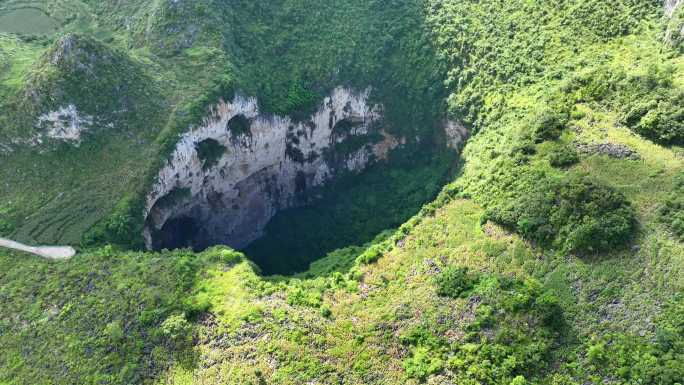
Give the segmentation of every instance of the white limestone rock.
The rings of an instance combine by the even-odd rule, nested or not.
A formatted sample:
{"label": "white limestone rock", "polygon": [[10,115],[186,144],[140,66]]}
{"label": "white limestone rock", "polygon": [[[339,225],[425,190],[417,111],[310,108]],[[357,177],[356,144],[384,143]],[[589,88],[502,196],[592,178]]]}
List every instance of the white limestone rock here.
{"label": "white limestone rock", "polygon": [[684,0],[665,0],[664,6],[665,8],[665,15],[668,17],[672,17],[677,9],[683,4],[684,4]]}
{"label": "white limestone rock", "polygon": [[[260,237],[265,226],[278,211],[306,203],[301,199],[310,188],[322,185],[338,173],[347,171],[358,172],[364,168],[375,158],[384,158],[390,150],[402,144],[402,140],[389,135],[381,130],[382,108],[368,103],[369,90],[357,92],[344,88],[336,88],[323,102],[316,113],[303,122],[295,122],[291,118],[260,113],[256,99],[236,96],[232,102],[221,102],[214,107],[212,116],[204,120],[203,124],[182,136],[168,162],[159,172],[157,180],[147,197],[144,215],[147,220],[144,234],[148,248],[154,247],[153,235],[171,219],[185,217],[193,217],[198,230],[195,246],[201,247],[214,243],[224,243],[237,248],[243,247]],[[209,139],[213,140],[225,148],[225,152],[212,167],[206,167],[197,150],[197,145]],[[335,148],[351,138],[368,138],[373,133],[381,135],[382,140],[369,142],[345,154]],[[185,191],[186,198],[172,204],[159,200],[176,191]],[[248,130],[239,130],[241,124],[247,122]]]}
{"label": "white limestone rock", "polygon": [[443,124],[447,143],[447,147],[453,150],[460,151],[465,143],[469,136],[469,132],[467,128],[460,122],[451,120],[448,120]]}
{"label": "white limestone rock", "polygon": [[90,129],[93,123],[93,117],[79,114],[75,105],[71,104],[55,111],[49,112],[42,115],[38,118],[38,127],[45,131],[40,136],[59,141],[71,142],[78,145],[81,141],[82,133]]}

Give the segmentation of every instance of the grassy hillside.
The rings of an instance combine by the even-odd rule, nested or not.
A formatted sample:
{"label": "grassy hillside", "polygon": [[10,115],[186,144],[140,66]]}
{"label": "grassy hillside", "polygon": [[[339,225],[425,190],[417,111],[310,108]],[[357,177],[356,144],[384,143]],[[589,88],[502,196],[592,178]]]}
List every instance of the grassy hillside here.
{"label": "grassy hillside", "polygon": [[[135,212],[135,198],[177,134],[186,128],[216,96],[236,87],[260,96],[267,110],[297,115],[335,84],[373,85],[399,130],[424,130],[447,113],[473,130],[454,179],[412,218],[419,195],[432,193],[443,168],[413,161],[408,173],[395,169],[379,183],[372,172],[356,180],[364,183],[337,189],[315,206],[275,220],[269,229],[277,235],[256,245],[253,258],[274,263],[296,257],[300,268],[315,255],[329,253],[295,276],[264,276],[248,256],[220,247],[199,254],[186,251],[143,253],[110,246],[86,248],[73,260],[58,263],[0,250],[0,384],[72,383],[225,384],[681,384],[684,379],[684,263],[682,183],[684,172],[684,115],[681,104],[684,87],[684,58],[666,34],[678,20],[664,19],[661,2],[644,0],[487,1],[424,0],[384,2],[353,0],[322,4],[307,1],[203,2],[54,2],[66,9],[80,9],[70,22],[52,7],[49,16],[61,21],[61,29],[98,37],[110,52],[122,52],[126,74],[148,77],[172,117],[149,129],[103,133],[75,148],[22,149],[0,159],[0,233],[25,239],[78,241],[94,222],[110,214]],[[15,95],[58,39],[47,36],[31,38],[1,35],[0,55],[2,93]],[[123,244],[137,231],[126,216],[110,223]],[[346,211],[363,211],[359,216],[339,216]],[[0,13],[17,2],[4,1]],[[303,227],[311,240],[296,234]]]}
{"label": "grassy hillside", "polygon": [[[0,15],[16,17],[16,11],[27,12],[25,24],[38,23],[38,18],[50,17],[56,25],[55,32],[33,31],[18,33],[0,23],[3,71],[0,80],[0,93],[3,113],[0,117],[0,147],[8,183],[0,196],[8,203],[1,218],[16,230],[4,233],[25,241],[75,243],[101,240],[139,247],[142,224],[141,203],[158,170],[181,134],[207,114],[206,107],[236,90],[259,97],[261,110],[299,118],[314,109],[332,88],[343,85],[359,89],[374,88],[374,99],[385,104],[388,129],[410,136],[432,136],[433,125],[444,117],[444,89],[441,85],[445,67],[436,57],[419,2],[400,2],[387,8],[385,2],[349,0],[340,4],[313,2],[227,2],[209,0],[198,2],[155,1],[142,4],[137,1],[43,1],[7,0],[0,2]],[[64,187],[64,175],[72,175],[74,165],[56,160],[78,153],[69,146],[41,146],[16,150],[27,155],[9,156],[5,150],[20,138],[29,142],[42,130],[37,120],[43,114],[70,105],[94,121],[86,145],[120,143],[122,148],[83,152],[77,161],[90,165],[80,169],[92,190],[107,190],[108,194],[93,194]],[[28,187],[39,184],[12,179],[13,170],[29,170],[46,183],[38,187],[44,199],[26,198]],[[75,226],[56,219],[47,202],[60,206],[83,225]],[[86,214],[68,209],[88,201],[98,208]],[[62,56],[65,42],[74,40],[77,49]],[[109,169],[114,163],[119,173]],[[68,60],[51,60],[63,56]]]}

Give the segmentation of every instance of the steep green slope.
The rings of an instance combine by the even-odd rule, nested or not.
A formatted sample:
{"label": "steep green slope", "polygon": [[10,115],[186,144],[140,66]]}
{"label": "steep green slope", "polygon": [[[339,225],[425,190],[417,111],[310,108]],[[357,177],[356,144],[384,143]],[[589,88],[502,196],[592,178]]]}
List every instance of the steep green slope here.
{"label": "steep green slope", "polygon": [[[265,277],[240,254],[219,247],[200,254],[188,251],[141,253],[110,248],[87,249],[70,262],[58,263],[0,251],[0,383],[316,384],[681,384],[684,377],[684,258],[681,193],[684,162],[681,101],[684,84],[684,60],[665,35],[679,19],[663,19],[661,2],[572,0],[549,2],[519,0],[471,1],[442,0],[381,2],[359,0],[320,4],[306,1],[246,2],[166,2],[88,2],[92,18],[102,18],[114,45],[131,46],[130,62],[156,80],[174,113],[147,142],[130,148],[105,136],[64,152],[19,151],[0,160],[42,171],[25,180],[27,168],[2,168],[6,203],[0,205],[0,233],[23,235],[25,222],[45,220],[41,211],[80,214],[83,210],[62,207],[54,189],[46,188],[40,205],[26,191],[40,191],[53,163],[74,171],[63,179],[79,192],[83,183],[106,187],[119,172],[124,174],[111,190],[89,201],[102,219],[121,197],[129,213],[146,174],[173,139],[219,95],[236,85],[260,96],[270,111],[304,112],[327,88],[342,83],[375,85],[396,119],[411,115],[405,128],[425,129],[419,119],[441,117],[444,108],[476,132],[465,148],[461,171],[440,195],[397,230],[383,233],[369,244],[338,249],[310,265],[309,271],[290,277]],[[3,38],[1,49],[16,52],[3,89],[20,89],[16,77],[41,50],[39,44]],[[302,214],[312,230],[331,222],[325,215]],[[131,231],[125,218],[111,223],[124,244]],[[430,172],[418,176],[401,174],[407,188]],[[67,237],[58,235],[41,239],[77,239],[91,224]],[[276,241],[262,253],[282,258]],[[237,21],[224,29],[210,24],[213,19]],[[136,27],[121,31],[130,16]],[[194,82],[191,71],[206,67]],[[108,158],[127,159],[123,167]],[[150,151],[131,158],[141,147]]]}
{"label": "steep green slope", "polygon": [[[142,4],[137,1],[99,2],[65,0],[61,2],[8,0],[0,3],[0,15],[29,6],[43,11],[60,22],[57,33],[8,36],[2,45],[22,55],[10,56],[4,66],[8,70],[0,89],[4,111],[10,111],[2,115],[0,149],[10,148],[20,138],[35,143],[41,115],[74,105],[86,123],[94,119],[93,142],[108,143],[125,141],[129,150],[101,151],[122,156],[121,161],[130,164],[116,169],[134,168],[123,175],[106,169],[103,159],[78,157],[97,171],[87,177],[93,190],[110,189],[110,185],[98,181],[95,175],[107,176],[113,187],[108,195],[66,194],[61,175],[70,175],[72,168],[55,159],[73,155],[70,147],[51,148],[47,156],[38,156],[22,147],[19,152],[29,151],[25,156],[9,156],[6,151],[0,151],[7,170],[50,169],[54,177],[46,179],[43,202],[24,202],[29,185],[14,180],[1,195],[13,213],[2,218],[17,230],[9,235],[28,241],[77,243],[79,234],[87,243],[95,239],[139,247],[143,221],[141,205],[147,190],[180,135],[209,114],[206,107],[238,91],[259,97],[261,110],[300,118],[317,106],[334,87],[347,86],[358,89],[374,88],[373,100],[384,104],[388,130],[410,136],[429,136],[444,116],[444,66],[436,59],[420,2],[400,2],[389,8],[384,2],[351,0],[339,4],[314,2],[289,2],[155,1]],[[69,236],[59,235],[64,223],[48,224],[46,229],[36,229],[35,223],[25,223],[21,218],[34,215],[39,223],[52,222],[55,213],[44,208],[47,200],[61,206],[73,206],[88,200],[101,209],[81,219],[88,225],[68,229]],[[67,61],[50,61],[68,39],[75,38],[79,50]],[[91,59],[98,62],[91,73],[85,64]],[[37,230],[51,236],[32,236]],[[95,221],[100,225],[88,233]],[[36,152],[46,153],[42,145]]]}

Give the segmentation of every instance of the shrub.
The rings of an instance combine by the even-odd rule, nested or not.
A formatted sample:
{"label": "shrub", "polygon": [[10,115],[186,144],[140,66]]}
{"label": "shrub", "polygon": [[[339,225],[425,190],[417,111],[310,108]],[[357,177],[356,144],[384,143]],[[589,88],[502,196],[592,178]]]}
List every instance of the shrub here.
{"label": "shrub", "polygon": [[425,347],[418,347],[413,350],[412,356],[404,361],[403,366],[408,377],[420,379],[420,381],[424,381],[428,376],[442,371],[444,367],[444,362],[439,356],[432,354],[429,348]]}
{"label": "shrub", "polygon": [[207,250],[203,253],[207,256],[209,261],[214,262],[221,263],[227,265],[232,265],[237,263],[243,260],[244,256],[243,254],[237,251],[223,247],[219,246]]}
{"label": "shrub", "polygon": [[124,332],[120,321],[113,321],[107,324],[104,331],[106,335],[112,343],[119,343],[123,340],[124,336]]}
{"label": "shrub", "polygon": [[605,344],[602,342],[600,342],[595,344],[588,347],[587,352],[587,357],[588,361],[594,364],[601,364],[606,358]]}
{"label": "shrub", "polygon": [[14,225],[10,219],[11,209],[7,207],[0,206],[0,236],[7,236],[14,231]]}
{"label": "shrub", "polygon": [[680,241],[684,241],[684,172],[676,177],[675,184],[675,188],[666,201],[658,210],[660,221],[668,226],[673,233]]}
{"label": "shrub", "polygon": [[383,256],[383,244],[373,245],[370,247],[357,258],[357,264],[371,264],[375,262]]}
{"label": "shrub", "polygon": [[566,176],[560,181],[548,179],[541,181],[533,191],[522,195],[508,203],[488,210],[484,218],[490,220],[517,231],[525,237],[545,247],[556,247],[569,252],[591,253],[610,250],[624,245],[630,238],[636,226],[636,215],[631,205],[622,194],[585,176]]}
{"label": "shrub", "polygon": [[565,145],[559,146],[552,152],[548,156],[549,161],[552,166],[560,168],[564,167],[568,167],[573,165],[579,162],[579,155],[575,149],[570,146]]}
{"label": "shrub", "polygon": [[524,376],[520,376],[520,375],[516,377],[511,381],[510,385],[527,385],[528,383],[525,378]]}
{"label": "shrub", "polygon": [[0,218],[0,236],[7,236],[11,234],[14,229],[13,225],[7,220]]}
{"label": "shrub", "polygon": [[227,148],[214,139],[209,138],[198,143],[195,146],[198,156],[202,163],[203,170],[209,169],[216,165],[227,150]]}
{"label": "shrub", "polygon": [[537,115],[533,122],[533,133],[535,142],[539,143],[550,140],[555,140],[559,138],[565,128],[568,121],[568,114],[559,112],[549,109],[548,109]]}
{"label": "shrub", "polygon": [[121,200],[115,207],[113,211],[110,215],[99,222],[85,233],[83,237],[83,243],[88,246],[102,245],[107,243],[132,249],[140,249],[144,247],[143,239],[141,235],[143,226],[142,219],[142,200],[138,199],[131,195]]}
{"label": "shrub", "polygon": [[171,315],[161,325],[159,330],[162,335],[174,344],[177,344],[187,342],[192,333],[192,325],[186,320],[185,315]]}
{"label": "shrub", "polygon": [[326,318],[330,318],[332,315],[332,311],[329,306],[325,305],[324,305],[320,307],[320,312],[322,316]]}
{"label": "shrub", "polygon": [[403,366],[408,377],[418,379],[423,382],[429,376],[441,372],[444,367],[444,363],[442,355],[443,351],[447,344],[445,340],[435,335],[423,325],[412,329],[405,334],[400,336],[401,343],[411,348],[411,356],[404,360]]}
{"label": "shrub", "polygon": [[631,334],[618,333],[605,335],[598,339],[592,340],[586,349],[588,361],[596,365],[593,370],[597,374],[603,376],[609,375],[615,377],[620,383],[635,383],[635,379],[642,384],[681,384],[681,380],[684,376],[684,296],[678,294],[671,300],[664,304],[662,312],[655,318],[655,330],[656,340],[654,341],[649,337],[642,337]]}
{"label": "shrub", "polygon": [[296,286],[288,288],[287,293],[287,303],[294,306],[303,306],[308,307],[319,308],[322,304],[322,292],[313,288],[304,288],[299,286]]}
{"label": "shrub", "polygon": [[639,134],[658,143],[667,145],[684,143],[684,92],[680,92],[676,94],[664,97],[657,95],[653,99],[643,100],[638,100],[626,106],[623,111],[622,122]]}
{"label": "shrub", "polygon": [[435,279],[437,286],[437,293],[441,296],[456,298],[471,290],[475,282],[475,278],[469,274],[467,268],[459,268],[450,266],[443,270]]}

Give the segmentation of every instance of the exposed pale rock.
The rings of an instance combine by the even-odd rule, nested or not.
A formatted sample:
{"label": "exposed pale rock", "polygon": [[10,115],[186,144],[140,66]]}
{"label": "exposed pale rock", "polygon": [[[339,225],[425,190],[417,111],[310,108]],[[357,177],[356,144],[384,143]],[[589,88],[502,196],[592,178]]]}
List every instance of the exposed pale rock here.
{"label": "exposed pale rock", "polygon": [[447,147],[454,150],[460,151],[465,142],[469,136],[469,131],[462,123],[457,121],[447,120],[444,124],[444,130],[446,135],[447,143]]}
{"label": "exposed pale rock", "polygon": [[1,143],[0,144],[0,155],[7,155],[13,152],[13,150],[11,146],[7,144]]}
{"label": "exposed pale rock", "polygon": [[665,15],[668,17],[672,17],[677,9],[683,4],[684,4],[684,0],[665,0],[664,7],[665,5]]}
{"label": "exposed pale rock", "polygon": [[[76,105],[71,104],[54,111],[48,112],[38,117],[36,124],[39,133],[27,138],[12,138],[9,143],[0,143],[0,154],[8,154],[13,152],[15,146],[30,146],[35,147],[41,145],[46,142],[64,142],[79,146],[81,142],[83,133],[91,129],[93,125],[93,116],[78,113]],[[114,127],[109,124],[109,128]]]}
{"label": "exposed pale rock", "polygon": [[636,151],[625,145],[613,143],[591,143],[575,142],[574,144],[579,152],[584,154],[591,155],[593,154],[606,155],[613,158],[621,159],[640,160],[641,156]]}
{"label": "exposed pale rock", "polygon": [[[402,143],[401,139],[393,137],[382,131],[382,108],[368,103],[368,90],[359,93],[343,88],[337,88],[323,102],[317,112],[301,123],[286,117],[260,114],[256,99],[236,96],[232,102],[221,102],[214,107],[212,115],[198,127],[182,136],[168,162],[159,172],[157,181],[148,195],[144,214],[147,219],[145,233],[146,245],[151,248],[167,245],[203,247],[220,242],[240,249],[260,237],[265,226],[279,210],[304,204],[307,191],[313,187],[320,186],[341,172],[358,172],[367,166],[373,159],[385,157],[389,151]],[[209,139],[226,149],[208,168],[198,152],[198,146]],[[196,231],[190,244],[175,244],[174,236],[188,236],[187,231]],[[183,226],[184,218],[192,218],[191,230]]]}
{"label": "exposed pale rock", "polygon": [[665,32],[665,41],[673,46],[679,46],[684,39],[684,23],[682,20],[682,5],[684,5],[684,0],[665,0],[665,16],[670,19]]}
{"label": "exposed pale rock", "polygon": [[93,118],[89,116],[79,114],[75,105],[71,104],[66,107],[63,107],[56,111],[49,112],[38,117],[38,127],[45,130],[41,135],[50,139],[72,142],[79,144],[81,141],[81,136],[83,132],[89,130],[93,123]]}

